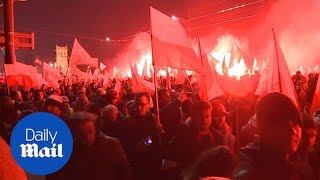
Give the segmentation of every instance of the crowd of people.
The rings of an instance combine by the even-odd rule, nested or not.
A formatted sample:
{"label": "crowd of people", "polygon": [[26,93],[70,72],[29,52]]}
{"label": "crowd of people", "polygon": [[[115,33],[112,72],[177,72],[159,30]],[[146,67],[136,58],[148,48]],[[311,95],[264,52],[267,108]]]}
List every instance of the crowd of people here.
{"label": "crowd of people", "polygon": [[[0,136],[6,143],[10,145],[10,134],[17,123],[24,117],[35,112],[49,112],[63,119],[71,130],[74,140],[73,152],[70,159],[62,169],[55,173],[45,176],[49,180],[71,179],[146,180],[193,180],[223,178],[239,180],[267,180],[271,179],[282,180],[288,179],[293,180],[320,180],[320,144],[319,140],[320,120],[320,110],[316,111],[313,116],[307,115],[315,92],[318,75],[309,75],[307,79],[297,72],[293,77],[300,104],[299,109],[292,100],[280,93],[271,93],[260,98],[250,96],[253,100],[241,102],[237,102],[228,96],[219,97],[210,101],[200,100],[198,95],[190,91],[192,86],[188,86],[188,82],[184,84],[173,84],[170,90],[163,87],[158,89],[158,96],[159,114],[154,96],[146,92],[133,93],[129,81],[122,81],[122,89],[119,93],[112,87],[106,89],[102,88],[102,83],[92,82],[85,84],[81,82],[70,84],[66,82],[59,81],[60,88],[55,89],[44,85],[37,89],[19,86],[13,86],[8,89],[4,85],[0,86]],[[242,104],[246,104],[250,112],[246,112],[244,117],[239,117],[239,112]]]}

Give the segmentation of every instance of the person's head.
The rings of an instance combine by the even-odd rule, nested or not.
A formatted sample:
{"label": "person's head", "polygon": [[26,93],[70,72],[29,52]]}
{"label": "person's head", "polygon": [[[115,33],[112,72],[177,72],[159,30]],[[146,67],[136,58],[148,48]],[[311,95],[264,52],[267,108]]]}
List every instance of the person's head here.
{"label": "person's head", "polygon": [[169,102],[170,102],[171,99],[170,92],[168,89],[164,88],[163,88],[159,90],[158,93],[159,102],[163,103],[161,104],[165,104]]}
{"label": "person's head", "polygon": [[104,96],[106,94],[106,90],[102,88],[98,88],[97,91],[97,96]]}
{"label": "person's head", "polygon": [[260,141],[263,146],[267,149],[273,151],[274,153],[288,155],[296,152],[301,140],[301,130],[303,123],[300,113],[295,103],[288,97],[280,93],[270,93],[261,98],[257,105],[256,109],[256,113],[258,132],[260,136]]}
{"label": "person's head", "polygon": [[146,92],[139,92],[141,93],[137,93],[135,99],[135,103],[137,110],[136,108],[137,112],[137,115],[143,117],[147,115],[150,111],[150,103],[151,99],[150,98],[150,94]]}
{"label": "person's head", "polygon": [[34,94],[34,98],[35,100],[39,100],[40,101],[44,99],[44,91],[40,90],[36,90]]}
{"label": "person's head", "polygon": [[47,89],[45,88],[47,88],[45,84],[42,84],[41,90],[43,90],[43,91]]}
{"label": "person's head", "polygon": [[22,101],[22,96],[20,91],[16,91],[16,92],[14,96],[14,100],[18,101]]}
{"label": "person's head", "polygon": [[79,91],[78,96],[78,100],[82,102],[87,101],[87,99],[86,95],[84,91]]}
{"label": "person's head", "polygon": [[109,104],[111,105],[108,105],[103,108],[102,108],[101,112],[102,118],[110,122],[116,122],[118,115],[119,112],[118,111],[117,107],[113,105]]}
{"label": "person's head", "polygon": [[55,88],[57,89],[54,89],[52,94],[55,95],[60,96],[61,94],[61,90],[59,88]]}
{"label": "person's head", "polygon": [[225,107],[222,103],[221,101],[217,100],[213,100],[211,103],[213,109],[212,110],[212,118],[213,122],[212,122],[215,126],[222,127],[226,122],[226,116],[230,116],[230,113],[226,111]]}
{"label": "person's head", "polygon": [[232,174],[233,171],[237,164],[237,159],[234,153],[228,147],[224,146],[216,146],[200,154],[194,163],[191,167],[185,174],[183,179],[186,180],[199,180],[200,178],[213,177],[218,177],[231,178]]}
{"label": "person's head", "polygon": [[106,99],[108,103],[108,104],[117,105],[118,105],[118,104],[120,101],[120,96],[118,92],[116,90],[113,89],[109,90],[106,94]]}
{"label": "person's head", "polygon": [[199,101],[195,101],[192,106],[191,119],[192,124],[194,127],[195,128],[201,132],[208,132],[211,125],[211,117],[212,107],[210,103],[206,101],[200,100]]}
{"label": "person's head", "polygon": [[34,95],[33,92],[29,91],[27,94],[27,101],[33,100],[32,99]]}
{"label": "person's head", "polygon": [[78,112],[71,118],[74,123],[75,140],[79,143],[83,145],[88,146],[92,145],[95,142],[96,132],[97,134],[96,125],[97,116],[94,114],[88,112],[82,111],[80,112]]}
{"label": "person's head", "polygon": [[121,111],[124,115],[128,115],[129,113],[128,108],[127,104],[128,106],[128,101],[124,100],[125,101],[121,101],[118,106],[119,111]]}
{"label": "person's head", "polygon": [[93,98],[94,94],[92,90],[90,89],[89,88],[86,92],[87,99],[88,98],[90,99]]}
{"label": "person's head", "polygon": [[62,105],[63,109],[68,110],[70,106],[69,98],[66,96],[61,96],[62,100],[63,98]]}
{"label": "person's head", "polygon": [[300,147],[301,151],[310,152],[312,152],[315,144],[316,143],[317,135],[318,135],[316,123],[314,121],[309,115],[305,114],[304,115],[304,122],[302,132],[302,137]]}
{"label": "person's head", "polygon": [[45,107],[46,111],[53,114],[57,116],[60,116],[62,113],[62,108],[63,98],[60,96],[54,95],[50,95],[45,101]]}

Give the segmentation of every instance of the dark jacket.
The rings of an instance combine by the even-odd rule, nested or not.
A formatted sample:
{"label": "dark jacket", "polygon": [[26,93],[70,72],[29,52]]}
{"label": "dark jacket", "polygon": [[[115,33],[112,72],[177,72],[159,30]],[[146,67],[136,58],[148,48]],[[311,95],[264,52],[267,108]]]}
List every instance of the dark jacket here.
{"label": "dark jacket", "polygon": [[290,160],[283,160],[275,157],[270,153],[262,149],[259,144],[249,144],[249,145],[241,149],[240,156],[240,162],[238,166],[234,172],[234,179],[237,180],[300,180],[304,179],[302,175],[302,168],[296,160],[288,161]]}
{"label": "dark jacket", "polygon": [[93,179],[97,180],[101,179],[116,180],[127,180],[130,178],[129,173],[129,165],[125,154],[118,140],[114,138],[100,134],[96,138],[96,139],[93,145],[89,147],[84,147],[77,143],[74,144],[73,152],[67,164],[62,169],[57,172],[46,177],[47,180],[57,180],[55,179],[64,180],[74,179],[89,180]]}
{"label": "dark jacket", "polygon": [[171,179],[177,179],[181,178],[181,173],[192,164],[197,157],[203,152],[215,146],[214,137],[212,133],[210,133],[207,135],[199,135],[199,133],[187,124],[180,127],[176,137],[174,139],[168,146],[165,153],[165,159],[175,162],[178,166],[174,169],[171,169],[168,173]]}
{"label": "dark jacket", "polygon": [[160,119],[163,126],[164,130],[168,136],[168,137],[172,137],[175,136],[178,129],[180,125],[180,122],[182,118],[181,110],[180,109],[182,105],[180,101],[179,100],[175,100],[164,106],[160,111]]}
{"label": "dark jacket", "polygon": [[211,131],[212,131],[214,139],[214,144],[217,145],[223,145],[228,147],[232,150],[235,150],[235,145],[236,139],[234,135],[233,136],[232,131],[230,127],[226,122],[223,126],[224,127],[218,127],[214,125],[212,125]]}
{"label": "dark jacket", "polygon": [[[119,138],[121,142],[125,148],[129,161],[133,169],[135,179],[153,179],[158,176],[159,171],[161,164],[160,144],[159,139],[159,134],[156,125],[156,121],[153,114],[149,113],[146,117],[139,117],[135,116],[127,117],[121,124],[121,133]],[[145,146],[144,143],[149,137],[153,143]]]}

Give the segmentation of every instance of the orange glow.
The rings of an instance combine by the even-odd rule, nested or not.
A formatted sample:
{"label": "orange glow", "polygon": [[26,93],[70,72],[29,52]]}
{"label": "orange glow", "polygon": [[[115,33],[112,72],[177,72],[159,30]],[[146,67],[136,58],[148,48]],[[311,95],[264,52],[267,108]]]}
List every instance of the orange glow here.
{"label": "orange glow", "polygon": [[[251,76],[256,74],[254,72],[259,70],[259,68],[257,64],[257,60],[255,59],[253,64],[253,68],[252,69],[248,69],[243,58],[240,59],[240,62],[239,62],[235,59],[234,58],[232,67],[230,67],[231,63],[230,62],[231,54],[227,52],[226,53],[218,52],[212,52],[211,55],[213,57],[219,62],[215,64],[215,69],[218,74],[222,76],[226,75],[224,72],[224,68],[226,68],[225,70],[228,76],[231,77],[235,77],[239,80],[240,80],[242,76],[249,75]],[[216,60],[211,60],[214,61]],[[225,62],[225,66],[224,64]]]}
{"label": "orange glow", "polygon": [[248,74],[247,68],[245,64],[243,59],[241,59],[239,63],[235,61],[233,65],[233,66],[228,69],[228,73],[229,77],[236,77],[239,81],[241,78],[241,76],[243,76],[247,74]]}

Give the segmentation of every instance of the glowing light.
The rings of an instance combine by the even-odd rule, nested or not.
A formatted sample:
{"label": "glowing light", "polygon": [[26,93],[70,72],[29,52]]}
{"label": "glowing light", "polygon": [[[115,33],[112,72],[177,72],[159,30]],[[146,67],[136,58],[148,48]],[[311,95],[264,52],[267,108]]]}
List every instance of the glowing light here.
{"label": "glowing light", "polygon": [[161,70],[158,71],[157,75],[158,77],[163,76],[161,77],[166,77],[166,71],[161,69]]}
{"label": "glowing light", "polygon": [[171,15],[171,19],[175,21],[179,20],[178,19],[177,17],[173,15],[172,17]]}
{"label": "glowing light", "polygon": [[238,80],[242,79],[241,78],[241,76],[243,76],[247,74],[248,74],[247,68],[243,59],[241,59],[239,63],[235,62],[234,62],[233,66],[228,69],[228,75],[231,77],[237,77]]}
{"label": "glowing light", "polygon": [[106,41],[110,41],[111,39],[108,37],[106,37]]}
{"label": "glowing light", "polygon": [[187,76],[191,76],[193,73],[193,71],[187,70],[186,71]]}

